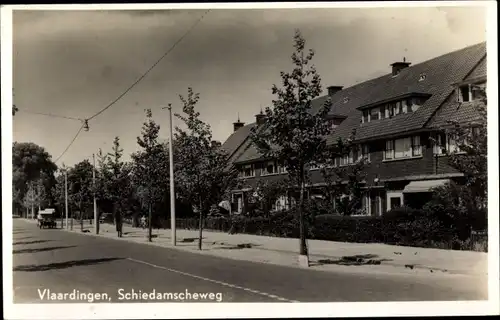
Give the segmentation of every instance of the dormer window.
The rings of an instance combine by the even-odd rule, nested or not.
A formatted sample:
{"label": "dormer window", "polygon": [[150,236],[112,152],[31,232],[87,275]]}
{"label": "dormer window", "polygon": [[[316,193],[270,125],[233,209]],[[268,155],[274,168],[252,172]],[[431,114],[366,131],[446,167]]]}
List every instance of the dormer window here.
{"label": "dormer window", "polygon": [[485,88],[485,83],[481,83],[479,84],[471,84],[463,85],[458,87],[458,101],[461,102],[468,102],[477,100],[481,98],[481,94],[477,91],[479,91],[477,87]]}
{"label": "dormer window", "polygon": [[344,104],[348,102],[349,102],[349,98],[347,97],[346,96],[343,100],[343,102]]}
{"label": "dormer window", "polygon": [[424,93],[408,93],[395,98],[385,99],[387,100],[358,107],[358,109],[362,111],[362,123],[381,119],[390,118],[398,115],[416,111],[431,95]]}
{"label": "dormer window", "polygon": [[380,108],[374,108],[370,110],[370,115],[369,113],[370,119],[370,121],[378,120],[380,117]]}
{"label": "dormer window", "polygon": [[418,81],[420,82],[425,80],[426,79],[426,75],[427,74],[423,73],[422,74],[421,73]]}
{"label": "dormer window", "polygon": [[457,100],[459,102],[467,102],[479,100],[481,99],[483,95],[482,90],[486,89],[486,76],[477,77],[472,79],[465,80],[452,85],[456,87]]}

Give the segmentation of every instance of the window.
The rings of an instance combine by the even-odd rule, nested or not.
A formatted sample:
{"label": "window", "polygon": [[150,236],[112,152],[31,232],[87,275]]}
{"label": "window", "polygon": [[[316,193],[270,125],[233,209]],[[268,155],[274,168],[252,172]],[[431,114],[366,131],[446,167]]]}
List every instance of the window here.
{"label": "window", "polygon": [[480,83],[471,85],[472,86],[471,91],[472,96],[472,100],[476,100],[484,98],[484,95],[483,90],[486,90],[486,83],[484,82]]}
{"label": "window", "polygon": [[400,107],[401,103],[399,102],[395,103],[393,105],[393,116],[395,116],[399,114],[400,112]]}
{"label": "window", "polygon": [[385,118],[389,118],[391,115],[391,109],[390,105],[387,105],[384,107],[385,111]]}
{"label": "window", "polygon": [[374,108],[370,110],[370,121],[377,120],[379,119],[379,116],[380,108]]}
{"label": "window", "polygon": [[401,198],[399,197],[391,197],[390,200],[390,208],[391,210],[395,209],[399,207],[401,207]]}
{"label": "window", "polygon": [[254,177],[255,175],[254,166],[252,165],[244,165],[242,169],[242,177]]}
{"label": "window", "polygon": [[407,113],[408,111],[408,105],[407,100],[403,100],[402,103],[402,111],[403,113]]}
{"label": "window", "polygon": [[385,155],[385,159],[393,159],[394,145],[393,146],[394,142],[393,140],[390,140],[386,141]]}
{"label": "window", "polygon": [[399,139],[393,140],[386,140],[386,147],[384,155],[384,159],[387,160],[395,159],[408,158],[416,156],[421,156],[421,151],[420,138],[418,135],[413,137],[407,137]]}
{"label": "window", "polygon": [[287,170],[285,166],[279,165],[278,168],[278,172],[281,173],[287,173]]}
{"label": "window", "polygon": [[334,129],[338,127],[338,125],[337,121],[333,120],[331,120],[330,119],[329,124],[332,129]]}
{"label": "window", "polygon": [[388,118],[387,117],[386,112],[386,108],[387,107],[384,106],[380,107],[380,119]]}
{"label": "window", "polygon": [[404,138],[402,139],[398,139],[394,141],[394,157],[395,159],[409,157],[411,153],[411,145],[410,138]]}
{"label": "window", "polygon": [[263,169],[262,167],[261,175],[268,175],[277,174],[278,172],[276,164],[274,161],[270,161],[265,163]]}
{"label": "window", "polygon": [[422,154],[422,152],[420,140],[420,136],[417,135],[412,137],[412,147],[411,145],[412,151],[412,156],[421,156]]}
{"label": "window", "polygon": [[362,123],[367,122],[371,121],[369,119],[369,114],[368,110],[364,110],[363,112],[362,119]]}
{"label": "window", "polygon": [[442,133],[438,133],[433,136],[434,142],[434,154],[440,155],[442,154],[446,154],[446,136]]}
{"label": "window", "polygon": [[460,102],[466,102],[471,101],[471,90],[470,85],[467,85],[459,87],[459,97],[458,97]]}
{"label": "window", "polygon": [[358,155],[358,160],[361,160],[363,158],[367,160],[368,161],[370,161],[369,145],[367,144],[362,144],[361,147],[360,151]]}
{"label": "window", "polygon": [[353,152],[351,151],[350,153],[345,155],[341,157],[340,157],[339,161],[339,165],[341,166],[345,166],[353,163]]}
{"label": "window", "polygon": [[458,143],[455,138],[451,136],[447,136],[447,151],[450,153],[455,153],[460,151],[460,149]]}

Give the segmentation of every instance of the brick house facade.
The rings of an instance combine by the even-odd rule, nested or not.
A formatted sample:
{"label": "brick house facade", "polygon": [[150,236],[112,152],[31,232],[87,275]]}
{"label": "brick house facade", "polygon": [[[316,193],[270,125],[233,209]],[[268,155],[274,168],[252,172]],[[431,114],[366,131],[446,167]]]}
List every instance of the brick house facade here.
{"label": "brick house facade", "polygon": [[[447,157],[442,150],[454,149],[454,143],[441,132],[449,125],[449,120],[472,122],[479,119],[471,84],[486,84],[486,43],[481,43],[411,66],[407,61],[393,63],[391,73],[344,89],[339,86],[328,87],[328,94],[313,101],[313,110],[319,108],[328,96],[332,99],[332,108],[328,119],[334,128],[327,142],[332,143],[339,138],[347,138],[352,130],[356,130],[355,140],[359,145],[359,153],[370,160],[364,168],[366,192],[363,201],[364,212],[368,215],[379,215],[395,207],[403,205],[420,206],[431,196],[430,188],[444,184],[451,179],[460,181],[462,174],[449,166]],[[248,197],[259,180],[272,180],[285,178],[287,171],[273,163],[271,159],[264,159],[252,143],[249,135],[251,129],[265,130],[265,120],[260,113],[253,124],[246,125],[239,121],[235,123],[234,132],[222,146],[231,156],[231,160],[239,169],[245,187],[232,191],[233,212],[244,212],[248,205]],[[311,183],[307,196],[313,196],[320,189],[323,179],[319,171],[313,168],[310,172]],[[344,159],[337,159],[337,165],[348,165],[356,160],[360,155],[354,153]],[[293,197],[276,200],[275,209],[286,207],[293,201]]]}

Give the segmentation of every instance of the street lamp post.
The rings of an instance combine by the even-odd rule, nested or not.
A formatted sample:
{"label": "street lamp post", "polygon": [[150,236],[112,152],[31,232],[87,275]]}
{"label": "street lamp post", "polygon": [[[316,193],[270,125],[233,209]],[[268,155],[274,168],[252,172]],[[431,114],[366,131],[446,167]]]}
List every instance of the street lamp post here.
{"label": "street lamp post", "polygon": [[174,172],[173,149],[173,129],[172,112],[172,108],[170,103],[167,107],[169,111],[169,158],[170,166],[169,164],[170,170],[170,201],[171,223],[171,233],[172,245],[176,247],[176,228],[175,205],[175,193]]}
{"label": "street lamp post", "polygon": [[93,184],[94,188],[93,197],[94,219],[94,223],[95,229],[96,234],[99,234],[99,221],[97,211],[96,192],[95,187],[96,187],[95,160],[95,154],[93,154]]}
{"label": "street lamp post", "polygon": [[68,169],[64,168],[65,187],[65,217],[66,222],[65,224],[67,230],[68,228],[68,191],[67,174],[67,170]]}

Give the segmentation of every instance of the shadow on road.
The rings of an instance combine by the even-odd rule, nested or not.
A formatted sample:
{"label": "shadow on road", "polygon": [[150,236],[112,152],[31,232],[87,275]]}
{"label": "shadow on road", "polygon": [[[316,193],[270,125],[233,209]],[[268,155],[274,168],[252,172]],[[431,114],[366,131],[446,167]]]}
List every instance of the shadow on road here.
{"label": "shadow on road", "polygon": [[20,230],[18,231],[13,231],[12,235],[13,233],[13,235],[17,234],[28,233],[28,231],[24,230]]}
{"label": "shadow on road", "polygon": [[93,265],[117,260],[121,260],[124,258],[102,258],[100,259],[89,259],[68,261],[64,262],[47,264],[43,265],[24,265],[13,268],[13,271],[30,272],[46,271],[50,270],[59,269],[72,268],[70,267]]}
{"label": "shadow on road", "polygon": [[23,249],[17,250],[13,250],[13,254],[14,254],[33,253],[49,251],[61,249],[72,248],[77,246],[57,246],[59,247],[55,247],[37,248]]}
{"label": "shadow on road", "polygon": [[383,262],[388,261],[392,261],[392,259],[375,259],[380,256],[372,254],[365,254],[363,255],[344,256],[340,259],[335,260],[331,259],[321,259],[316,262],[311,262],[311,266],[318,265],[333,265],[331,264],[340,265],[350,266],[371,265],[379,265]]}
{"label": "shadow on road", "polygon": [[12,239],[17,241],[21,240],[32,239],[35,237],[27,236],[29,237],[23,237],[14,239]]}
{"label": "shadow on road", "polygon": [[[21,245],[34,244],[43,243],[53,241],[55,240],[33,240],[35,241],[31,241],[17,242],[13,243],[13,245]],[[19,240],[21,239],[17,239],[15,240]]]}
{"label": "shadow on road", "polygon": [[230,249],[228,250],[237,249],[246,249],[244,248],[250,249],[254,247],[260,246],[259,244],[245,243],[241,244],[240,244],[228,246],[222,247],[218,247],[218,249]]}
{"label": "shadow on road", "polygon": [[[197,237],[195,238],[184,238],[178,242],[185,243],[192,243],[199,240],[199,238]],[[205,237],[202,237],[202,239],[205,239]]]}

